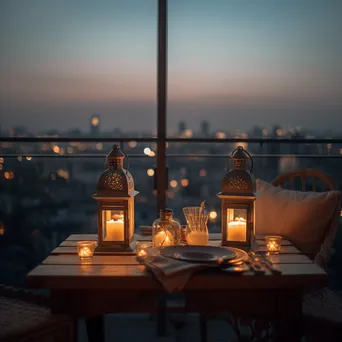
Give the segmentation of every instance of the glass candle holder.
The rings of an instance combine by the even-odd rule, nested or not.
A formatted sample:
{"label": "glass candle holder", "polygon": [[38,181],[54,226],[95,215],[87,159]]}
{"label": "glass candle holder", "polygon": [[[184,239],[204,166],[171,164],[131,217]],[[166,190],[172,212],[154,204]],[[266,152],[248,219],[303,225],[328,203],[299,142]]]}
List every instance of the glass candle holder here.
{"label": "glass candle holder", "polygon": [[79,256],[81,260],[90,260],[93,258],[95,243],[94,241],[79,241],[78,243],[77,241],[78,256]]}
{"label": "glass candle holder", "polygon": [[147,255],[146,249],[151,248],[151,245],[146,243],[141,242],[137,242],[136,245],[136,252],[138,257],[146,257]]}
{"label": "glass candle holder", "polygon": [[267,236],[265,237],[266,245],[266,250],[272,254],[280,254],[281,244],[282,237],[280,236]]}

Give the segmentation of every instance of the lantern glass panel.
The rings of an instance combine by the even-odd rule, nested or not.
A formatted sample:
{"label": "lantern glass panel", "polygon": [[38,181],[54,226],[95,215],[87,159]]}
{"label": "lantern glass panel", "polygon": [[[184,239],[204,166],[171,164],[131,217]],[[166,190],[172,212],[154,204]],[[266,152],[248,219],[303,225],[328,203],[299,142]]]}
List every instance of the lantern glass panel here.
{"label": "lantern glass panel", "polygon": [[227,210],[227,241],[246,242],[247,240],[247,209],[243,209],[229,208]]}
{"label": "lantern glass panel", "polygon": [[110,209],[102,210],[103,237],[103,241],[124,241],[125,223],[124,212],[124,208],[120,209],[119,207],[114,209]]}

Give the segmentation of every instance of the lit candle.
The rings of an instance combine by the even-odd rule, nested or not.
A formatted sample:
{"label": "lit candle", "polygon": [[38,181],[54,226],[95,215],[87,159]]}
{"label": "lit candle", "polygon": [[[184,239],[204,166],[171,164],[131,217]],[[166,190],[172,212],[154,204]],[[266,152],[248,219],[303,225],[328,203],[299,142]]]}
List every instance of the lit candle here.
{"label": "lit candle", "polygon": [[227,230],[227,240],[230,241],[246,241],[247,232],[246,225],[246,220],[243,218],[236,217],[234,221],[228,223]]}
{"label": "lit candle", "polygon": [[204,231],[192,231],[194,232],[190,232],[186,237],[186,240],[189,245],[207,245],[208,243],[208,233]]}
{"label": "lit candle", "polygon": [[277,254],[280,252],[281,246],[281,241],[282,237],[278,236],[267,236],[265,237],[266,243],[266,250],[273,254]]}
{"label": "lit candle", "polygon": [[169,231],[159,231],[153,238],[153,246],[155,247],[159,247],[172,246],[174,243],[174,239],[172,235]]}
{"label": "lit candle", "polygon": [[137,242],[136,246],[136,250],[137,256],[142,257],[148,256],[147,255],[146,249],[152,247],[149,245],[144,243],[138,242]]}
{"label": "lit candle", "polygon": [[124,221],[123,219],[113,220],[113,219],[109,221],[106,221],[106,240],[113,241],[124,241]]}
{"label": "lit candle", "polygon": [[81,241],[77,243],[79,257],[83,260],[91,259],[93,255],[94,249],[94,242],[90,241]]}
{"label": "lit candle", "polygon": [[138,256],[143,257],[145,257],[147,254],[145,250],[143,249],[142,248],[138,254]]}

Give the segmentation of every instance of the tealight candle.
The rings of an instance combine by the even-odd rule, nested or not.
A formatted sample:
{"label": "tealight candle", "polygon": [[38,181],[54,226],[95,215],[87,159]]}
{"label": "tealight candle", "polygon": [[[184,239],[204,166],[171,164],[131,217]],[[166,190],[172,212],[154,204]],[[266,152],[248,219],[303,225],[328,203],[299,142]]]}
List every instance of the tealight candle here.
{"label": "tealight candle", "polygon": [[273,254],[279,254],[281,247],[281,243],[282,237],[280,236],[266,236],[265,239],[266,243],[266,247],[267,251]]}
{"label": "tealight candle", "polygon": [[151,247],[151,246],[145,243],[141,243],[137,242],[136,246],[136,250],[137,256],[142,257],[146,257],[147,255],[146,249]]}
{"label": "tealight candle", "polygon": [[78,255],[81,260],[91,260],[93,256],[94,250],[95,241],[80,241],[78,243],[77,241]]}

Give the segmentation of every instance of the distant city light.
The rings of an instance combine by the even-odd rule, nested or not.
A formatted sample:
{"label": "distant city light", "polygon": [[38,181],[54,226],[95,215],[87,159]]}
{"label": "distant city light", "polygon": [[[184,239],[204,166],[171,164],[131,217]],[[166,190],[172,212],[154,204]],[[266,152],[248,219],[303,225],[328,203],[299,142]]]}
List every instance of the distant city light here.
{"label": "distant city light", "polygon": [[155,171],[152,169],[148,169],[147,171],[147,175],[151,177],[154,175]]}
{"label": "distant city light", "polygon": [[342,147],[340,150],[340,154],[342,155]]}
{"label": "distant city light", "polygon": [[266,136],[268,136],[268,131],[265,127],[262,131],[262,135],[265,137]]}
{"label": "distant city light", "polygon": [[68,154],[72,154],[74,149],[72,149],[74,148],[70,146],[67,148],[67,152]]}
{"label": "distant city light", "polygon": [[147,155],[150,157],[155,157],[155,153],[156,152],[152,151]]}
{"label": "distant city light", "polygon": [[9,180],[13,179],[14,177],[15,179],[15,174],[12,172],[7,172],[7,170],[4,174],[4,177]]}
{"label": "distant city light", "polygon": [[175,197],[175,193],[171,192],[167,192],[167,194],[166,194],[169,199],[174,199]]}
{"label": "distant city light", "polygon": [[18,156],[17,159],[20,163],[22,160],[22,156]]}
{"label": "distant city light", "polygon": [[185,178],[181,180],[181,184],[183,187],[187,187],[189,184],[189,180]]}
{"label": "distant city light", "polygon": [[216,138],[219,139],[225,139],[226,138],[226,134],[223,132],[217,132],[216,134]]}
{"label": "distant city light", "polygon": [[52,147],[53,153],[54,151],[57,155],[60,151],[60,147],[57,145],[53,145]]}
{"label": "distant city light", "polygon": [[328,144],[327,145],[327,149],[330,150],[332,149],[332,144],[330,143]]}
{"label": "distant city light", "polygon": [[280,128],[279,127],[276,131],[277,136],[282,136],[284,133],[282,129]]}
{"label": "distant city light", "polygon": [[144,149],[144,154],[147,155],[149,155],[151,153],[151,149],[147,147]]}
{"label": "distant city light", "polygon": [[215,211],[211,211],[209,214],[210,219],[215,220],[217,217],[217,212]]}
{"label": "distant city light", "polygon": [[0,164],[0,170],[3,170],[3,166],[4,165]]}
{"label": "distant city light", "polygon": [[31,156],[27,156],[26,159],[26,160],[31,161],[32,159],[32,157]]}
{"label": "distant city light", "polygon": [[182,134],[183,137],[187,138],[191,138],[193,135],[193,133],[191,129],[185,129]]}
{"label": "distant city light", "polygon": [[97,117],[93,117],[91,121],[91,123],[93,127],[97,127],[99,124],[99,118]]}
{"label": "distant city light", "polygon": [[58,168],[57,173],[58,176],[67,180],[71,177],[69,177],[69,172],[67,170],[59,169]]}
{"label": "distant city light", "polygon": [[4,158],[2,157],[0,157],[0,163],[4,163]]}
{"label": "distant city light", "polygon": [[170,181],[170,185],[172,188],[176,188],[178,184],[179,183],[175,180],[172,180]]}
{"label": "distant city light", "polygon": [[60,148],[59,153],[60,155],[64,155],[65,153],[65,148]]}
{"label": "distant city light", "polygon": [[207,173],[205,169],[201,169],[199,173],[199,174],[201,177],[205,177]]}
{"label": "distant city light", "polygon": [[2,222],[0,224],[0,235],[4,235],[5,231],[5,228]]}
{"label": "distant city light", "polygon": [[135,148],[137,146],[137,142],[135,141],[130,141],[129,140],[128,145],[130,148]]}
{"label": "distant city light", "polygon": [[101,143],[97,143],[96,146],[97,151],[98,150],[102,150],[103,148],[103,144]]}

